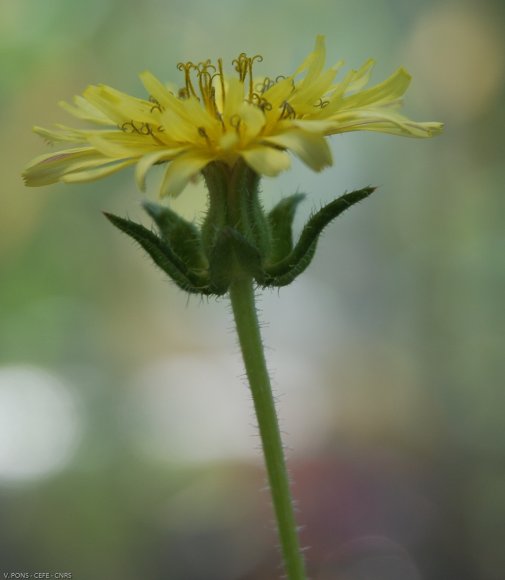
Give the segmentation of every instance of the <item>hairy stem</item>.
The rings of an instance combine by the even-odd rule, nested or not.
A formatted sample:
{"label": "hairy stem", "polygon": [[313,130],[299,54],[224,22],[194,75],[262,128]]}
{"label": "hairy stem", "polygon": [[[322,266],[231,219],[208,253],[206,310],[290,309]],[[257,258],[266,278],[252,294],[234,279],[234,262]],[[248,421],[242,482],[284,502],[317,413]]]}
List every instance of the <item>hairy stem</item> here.
{"label": "hairy stem", "polygon": [[304,561],[300,548],[282,443],[269,375],[267,370],[256,310],[253,283],[249,277],[238,277],[230,286],[230,297],[241,349],[257,417],[272,499],[277,523],[286,574],[289,580],[306,580]]}

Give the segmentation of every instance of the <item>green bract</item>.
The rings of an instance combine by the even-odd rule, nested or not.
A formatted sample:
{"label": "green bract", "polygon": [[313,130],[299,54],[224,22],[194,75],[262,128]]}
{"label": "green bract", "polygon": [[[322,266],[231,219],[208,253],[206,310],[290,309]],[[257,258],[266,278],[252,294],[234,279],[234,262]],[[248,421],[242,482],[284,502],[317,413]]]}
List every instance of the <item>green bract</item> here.
{"label": "green bract", "polygon": [[203,172],[209,193],[208,211],[201,229],[184,219],[167,207],[148,202],[144,203],[144,208],[157,225],[158,234],[133,221],[107,213],[106,217],[117,227],[138,242],[164,272],[182,289],[190,293],[219,296],[225,294],[233,281],[242,277],[252,277],[260,287],[278,287],[287,285],[306,269],[312,260],[320,234],[330,222],[348,208],[370,195],[376,188],[368,187],[348,193],[327,204],[309,218],[297,242],[293,244],[292,225],[296,208],[305,195],[297,193],[280,201],[267,215],[264,210],[258,196],[259,176],[244,163],[238,163],[231,169],[225,164],[216,162],[207,166]]}

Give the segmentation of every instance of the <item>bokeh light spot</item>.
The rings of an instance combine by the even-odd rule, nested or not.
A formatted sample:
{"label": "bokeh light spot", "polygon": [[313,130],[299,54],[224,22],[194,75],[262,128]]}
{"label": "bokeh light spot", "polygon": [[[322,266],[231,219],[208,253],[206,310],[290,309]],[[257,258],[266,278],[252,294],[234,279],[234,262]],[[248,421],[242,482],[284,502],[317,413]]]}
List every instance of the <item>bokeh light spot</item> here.
{"label": "bokeh light spot", "polygon": [[0,368],[0,483],[13,483],[27,481],[54,474],[63,468],[71,459],[79,441],[82,430],[82,420],[75,395],[61,380],[42,369],[34,367],[12,366]]}

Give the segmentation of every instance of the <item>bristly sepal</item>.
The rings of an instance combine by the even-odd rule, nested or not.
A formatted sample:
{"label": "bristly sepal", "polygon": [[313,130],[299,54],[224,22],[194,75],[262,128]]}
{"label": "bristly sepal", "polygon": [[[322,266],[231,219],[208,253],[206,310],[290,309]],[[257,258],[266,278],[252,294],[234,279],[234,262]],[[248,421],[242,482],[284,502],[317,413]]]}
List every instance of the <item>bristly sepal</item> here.
{"label": "bristly sepal", "polygon": [[286,258],[293,251],[293,236],[292,227],[295,214],[298,204],[305,198],[305,194],[301,193],[296,193],[283,199],[269,212],[268,217],[271,233],[271,241],[270,252],[267,258],[269,264],[274,264]]}
{"label": "bristly sepal", "polygon": [[[109,213],[104,213],[112,224],[139,243],[154,261],[180,288],[190,293],[220,296],[226,294],[233,282],[244,277],[251,278],[261,287],[280,287],[291,283],[308,267],[314,256],[318,240],[325,227],[334,219],[351,206],[369,196],[376,188],[368,187],[348,193],[327,204],[309,218],[296,244],[293,244],[292,226],[296,209],[305,195],[297,193],[282,200],[266,216],[263,212],[258,218],[258,212],[262,212],[261,205],[253,199],[257,192],[257,181],[242,193],[246,204],[237,206],[235,198],[229,198],[227,191],[223,191],[223,183],[216,179],[210,190],[210,210],[201,230],[168,208],[149,202],[143,204],[144,208],[157,225],[159,235],[135,222]],[[230,209],[230,204],[239,209],[238,214]],[[220,178],[218,167],[214,174]]]}
{"label": "bristly sepal", "polygon": [[289,284],[309,266],[314,256],[319,237],[326,226],[347,209],[358,202],[366,198],[377,189],[371,186],[345,194],[330,202],[310,217],[303,229],[298,241],[290,253],[279,261],[265,268],[265,279],[261,285],[279,287]]}
{"label": "bristly sepal", "polygon": [[210,285],[220,293],[225,293],[233,281],[239,277],[246,275],[257,280],[264,276],[260,253],[257,248],[250,243],[243,235],[234,228],[227,226],[221,230],[212,250],[209,261],[209,271]]}
{"label": "bristly sepal", "polygon": [[173,250],[166,241],[160,238],[154,233],[143,226],[131,220],[122,218],[110,213],[104,212],[105,217],[117,228],[140,244],[153,260],[155,264],[163,270],[176,284],[180,288],[190,293],[194,293],[207,294],[212,293],[208,285],[208,278],[204,275],[199,274],[189,268],[186,264]]}
{"label": "bristly sepal", "polygon": [[201,273],[208,269],[208,261],[204,254],[201,233],[196,225],[186,220],[169,208],[155,203],[146,201],[142,203],[143,208],[155,222],[157,226],[161,237],[173,251],[176,256],[184,263],[187,269],[196,273]]}

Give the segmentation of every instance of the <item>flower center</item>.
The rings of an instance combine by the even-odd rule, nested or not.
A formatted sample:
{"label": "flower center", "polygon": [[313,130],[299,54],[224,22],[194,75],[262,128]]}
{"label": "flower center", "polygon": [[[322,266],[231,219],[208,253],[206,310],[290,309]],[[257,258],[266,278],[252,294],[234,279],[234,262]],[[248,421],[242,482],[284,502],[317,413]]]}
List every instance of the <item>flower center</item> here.
{"label": "flower center", "polygon": [[[209,59],[196,64],[190,61],[178,63],[177,68],[184,73],[185,79],[184,87],[179,90],[178,96],[182,99],[193,97],[202,103],[205,108],[217,118],[222,119],[220,110],[226,101],[225,79],[222,59],[218,58],[216,66]],[[246,53],[242,53],[231,62],[241,81],[246,88],[247,101],[265,111],[272,110],[272,104],[262,95],[271,87],[285,77],[280,76],[273,80],[266,78],[260,83],[254,84],[253,67],[255,62],[262,62],[263,58],[260,54],[249,57]],[[287,105],[282,112],[283,116],[290,116],[294,113]],[[216,86],[220,92],[221,107],[218,107],[216,100]]]}

